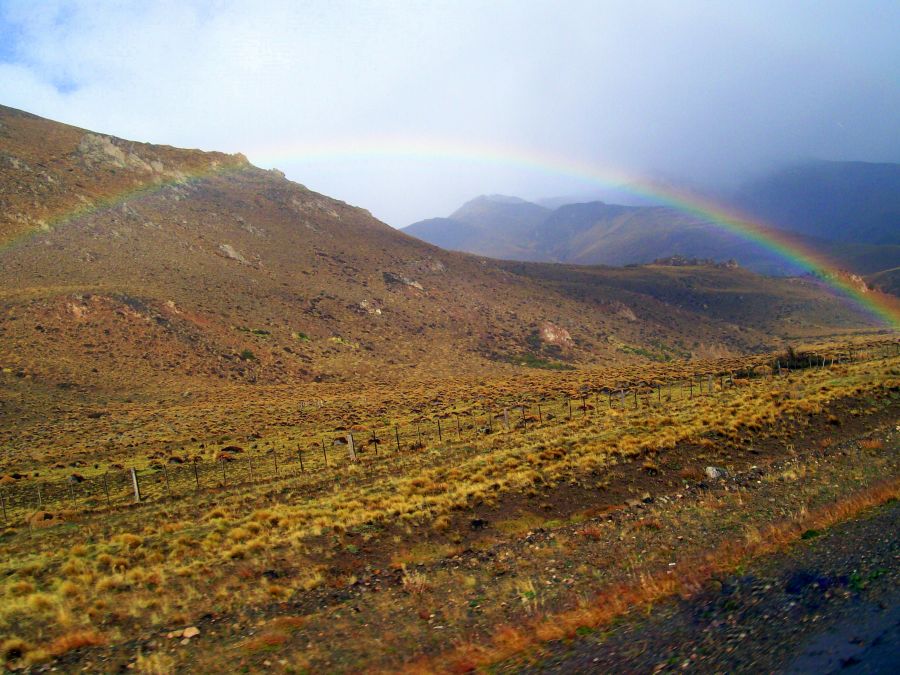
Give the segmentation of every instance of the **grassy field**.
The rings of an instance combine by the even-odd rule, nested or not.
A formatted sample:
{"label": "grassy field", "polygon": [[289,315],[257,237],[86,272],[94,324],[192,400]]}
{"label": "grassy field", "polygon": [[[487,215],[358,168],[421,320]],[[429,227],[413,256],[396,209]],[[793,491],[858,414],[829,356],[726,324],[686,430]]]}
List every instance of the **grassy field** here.
{"label": "grassy field", "polygon": [[[129,664],[143,672],[198,669],[356,670],[362,668],[466,669],[525,650],[531,644],[600,623],[601,614],[588,611],[597,593],[642,578],[671,559],[702,558],[731,537],[763,537],[767,527],[897,476],[895,436],[872,436],[896,426],[900,357],[872,351],[872,359],[769,376],[761,358],[742,361],[760,377],[735,377],[735,386],[715,387],[712,394],[665,398],[651,384],[684,374],[682,363],[647,366],[639,407],[578,406],[585,387],[636,388],[638,378],[623,371],[537,372],[512,380],[450,383],[439,391],[367,391],[348,401],[329,391],[300,414],[280,397],[247,402],[246,419],[213,440],[202,433],[202,412],[185,403],[184,431],[198,440],[182,452],[210,457],[264,415],[270,424],[256,444],[291,448],[301,433],[355,429],[363,435],[373,420],[404,425],[473,407],[496,416],[513,402],[557,401],[556,415],[540,424],[411,449],[362,454],[358,463],[273,481],[183,494],[180,498],[92,511],[60,509],[21,521],[3,531],[0,620],[4,659],[11,664],[55,662],[66,669],[110,670]],[[49,440],[23,470],[61,478],[84,447],[62,445],[59,469],[37,469],[50,454]],[[180,409],[152,415],[131,421],[136,436],[175,422]],[[755,483],[720,484],[706,475],[706,466],[720,467],[731,477],[752,473]],[[738,369],[736,362],[691,363],[690,374]],[[82,471],[123,459],[112,448]],[[821,454],[855,437],[853,453]],[[197,626],[196,638],[166,637]],[[576,402],[571,420],[563,400]]]}

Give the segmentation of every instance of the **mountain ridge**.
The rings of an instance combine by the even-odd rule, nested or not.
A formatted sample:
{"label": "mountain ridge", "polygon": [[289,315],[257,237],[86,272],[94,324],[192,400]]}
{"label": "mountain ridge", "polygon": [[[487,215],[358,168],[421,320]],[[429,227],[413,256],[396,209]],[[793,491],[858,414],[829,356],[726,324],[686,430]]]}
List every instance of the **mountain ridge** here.
{"label": "mountain ridge", "polygon": [[[741,264],[760,273],[782,275],[802,273],[804,269],[765,245],[760,245],[701,218],[670,207],[650,205],[629,206],[595,201],[557,205],[556,200],[541,200],[543,212],[532,210],[532,215],[511,227],[517,215],[506,203],[481,197],[478,210],[470,210],[464,224],[454,213],[449,218],[420,221],[403,229],[411,235],[458,250],[511,260],[613,265],[645,264],[659,258],[678,256],[692,258],[737,259]],[[752,218],[775,224],[797,243],[835,261],[837,266],[858,274],[872,275],[897,266],[900,261],[900,197],[900,165],[854,162],[807,163],[782,170],[746,185],[731,201]],[[838,186],[842,171],[848,173],[848,185]],[[535,218],[536,213],[545,213],[544,219]],[[524,206],[517,202],[516,208],[520,213]]]}

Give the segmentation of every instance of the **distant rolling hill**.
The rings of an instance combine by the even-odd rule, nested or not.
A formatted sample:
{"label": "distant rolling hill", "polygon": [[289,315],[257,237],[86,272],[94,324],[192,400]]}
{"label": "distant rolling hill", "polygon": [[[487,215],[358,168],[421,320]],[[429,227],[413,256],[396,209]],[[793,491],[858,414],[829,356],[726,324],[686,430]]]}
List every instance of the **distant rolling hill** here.
{"label": "distant rolling hill", "polygon": [[[436,218],[415,223],[404,230],[407,234],[447,249],[467,252],[505,259],[533,260],[536,254],[533,243],[534,231],[552,213],[551,209],[514,197],[499,195],[480,196],[466,203],[446,218]],[[550,260],[545,255],[541,260]]]}
{"label": "distant rolling hill", "polygon": [[783,259],[760,246],[748,245],[745,240],[708,223],[670,208],[639,206],[626,206],[596,202],[564,205],[552,210],[531,203],[527,208],[524,204],[483,196],[470,201],[449,217],[424,220],[407,227],[403,231],[422,240],[447,248],[508,260],[609,265],[645,264],[661,258],[677,256],[718,259],[737,258],[743,265],[764,273],[783,273],[787,270]]}
{"label": "distant rolling hill", "polygon": [[[655,206],[624,206],[597,201],[558,205],[556,200],[543,200],[543,206],[508,197],[482,196],[468,203],[448,217],[421,221],[404,229],[409,234],[444,247],[512,260],[614,265],[644,264],[657,259],[677,256],[722,260],[735,259],[742,265],[759,273],[780,275],[797,273],[801,269],[776,253],[703,220],[671,208]],[[733,200],[744,212],[786,231],[851,272],[867,276],[899,265],[900,257],[900,165],[851,162],[815,162],[780,171],[744,187]]]}
{"label": "distant rolling hill", "polygon": [[867,283],[873,288],[882,292],[900,296],[900,267],[894,267],[871,275],[866,278]]}

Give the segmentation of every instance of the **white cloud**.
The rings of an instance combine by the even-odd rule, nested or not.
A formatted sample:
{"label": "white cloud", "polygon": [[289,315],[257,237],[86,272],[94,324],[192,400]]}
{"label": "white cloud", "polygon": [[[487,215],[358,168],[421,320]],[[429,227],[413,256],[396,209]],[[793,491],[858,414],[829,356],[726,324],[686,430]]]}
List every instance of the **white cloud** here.
{"label": "white cloud", "polygon": [[[716,177],[799,156],[896,160],[900,150],[897,127],[900,51],[891,32],[900,17],[895,3],[869,3],[864,13],[849,3],[551,2],[521,0],[517,2],[222,2],[12,2],[0,6],[6,28],[15,42],[16,61],[0,65],[0,101],[48,117],[138,140],[257,154],[276,145],[291,147],[381,136],[443,137],[537,149],[624,168]],[[447,211],[478,192],[518,192],[527,196],[567,190],[567,180],[524,170],[438,160],[346,158],[339,162],[283,161],[281,168],[299,182],[367,207],[396,225]]]}

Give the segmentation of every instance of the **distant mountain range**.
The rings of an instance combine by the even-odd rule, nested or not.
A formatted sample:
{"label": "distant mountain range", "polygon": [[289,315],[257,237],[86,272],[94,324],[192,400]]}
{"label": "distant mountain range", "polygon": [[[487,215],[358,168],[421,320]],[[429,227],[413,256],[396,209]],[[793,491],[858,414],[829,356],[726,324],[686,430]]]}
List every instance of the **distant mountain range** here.
{"label": "distant mountain range", "polygon": [[[510,260],[615,265],[641,264],[674,256],[723,260],[732,259],[757,272],[774,275],[794,274],[803,270],[763,245],[755,244],[714,224],[672,208],[657,206],[626,206],[596,201],[566,204],[554,199],[533,203],[514,197],[491,195],[474,198],[446,218],[434,218],[411,224],[404,232],[442,247]],[[740,189],[730,202],[744,213],[793,235],[800,242],[824,254],[846,270],[873,278],[900,265],[900,164],[873,164],[858,162],[810,162],[775,172]]]}

